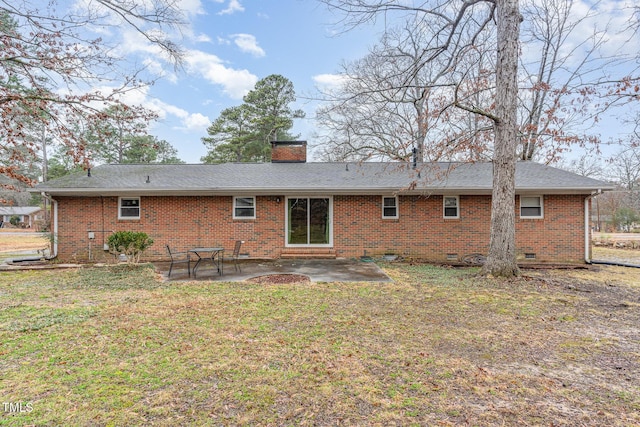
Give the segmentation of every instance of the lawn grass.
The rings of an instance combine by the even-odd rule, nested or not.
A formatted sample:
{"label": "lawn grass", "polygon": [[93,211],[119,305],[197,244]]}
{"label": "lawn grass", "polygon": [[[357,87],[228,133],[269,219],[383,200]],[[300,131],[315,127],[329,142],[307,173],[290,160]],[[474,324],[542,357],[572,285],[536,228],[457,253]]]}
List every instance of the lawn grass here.
{"label": "lawn grass", "polygon": [[640,306],[640,271],[611,267],[594,270],[530,272],[516,281],[491,280],[476,276],[477,270],[392,263],[383,266],[396,283],[314,283],[277,285],[209,282],[163,282],[150,266],[115,266],[69,270],[0,273],[0,401],[23,404],[23,411],[0,411],[0,426],[34,425],[265,425],[273,426],[318,425],[640,425],[640,345],[637,334]]}
{"label": "lawn grass", "polygon": [[636,265],[640,265],[640,250],[636,249],[622,249],[607,247],[595,247],[595,245],[592,249],[593,254],[592,255],[593,259],[616,261],[618,260],[623,261]]}
{"label": "lawn grass", "polygon": [[5,254],[16,253],[20,251],[48,248],[50,244],[48,235],[39,233],[17,235],[5,233],[0,233],[0,254]]}

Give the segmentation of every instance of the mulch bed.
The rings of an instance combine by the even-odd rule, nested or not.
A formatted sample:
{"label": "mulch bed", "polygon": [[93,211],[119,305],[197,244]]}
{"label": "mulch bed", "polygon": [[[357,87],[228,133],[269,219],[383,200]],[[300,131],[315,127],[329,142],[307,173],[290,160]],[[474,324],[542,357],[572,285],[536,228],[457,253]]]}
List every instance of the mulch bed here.
{"label": "mulch bed", "polygon": [[261,284],[284,284],[295,283],[308,282],[311,280],[308,276],[296,274],[273,274],[269,275],[265,275],[245,280],[247,282]]}

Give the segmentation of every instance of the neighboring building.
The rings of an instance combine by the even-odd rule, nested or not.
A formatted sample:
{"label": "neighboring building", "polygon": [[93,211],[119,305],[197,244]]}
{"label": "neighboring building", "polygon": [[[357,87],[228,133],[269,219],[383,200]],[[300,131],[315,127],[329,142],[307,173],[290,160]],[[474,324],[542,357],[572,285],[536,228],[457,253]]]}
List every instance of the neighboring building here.
{"label": "neighboring building", "polygon": [[[110,232],[125,230],[146,232],[156,243],[145,253],[150,260],[167,259],[165,243],[178,251],[200,246],[223,246],[231,251],[235,239],[244,240],[243,251],[256,258],[302,257],[355,257],[391,254],[440,262],[455,261],[471,254],[486,254],[489,247],[492,181],[492,163],[306,163],[306,142],[274,143],[271,163],[230,163],[215,165],[102,165],[81,174],[71,175],[37,185],[32,191],[43,192],[53,200],[53,227],[57,255],[63,260],[95,260],[104,255],[103,246]],[[516,244],[519,259],[541,262],[583,262],[590,259],[589,201],[594,193],[612,188],[606,183],[532,162],[518,162],[516,173]]]}
{"label": "neighboring building", "polygon": [[12,218],[17,218],[17,226],[21,228],[32,228],[44,221],[44,217],[45,213],[43,209],[39,207],[33,207],[29,206],[25,207],[7,206],[2,206],[0,209],[0,227],[6,227],[7,224],[11,224]]}

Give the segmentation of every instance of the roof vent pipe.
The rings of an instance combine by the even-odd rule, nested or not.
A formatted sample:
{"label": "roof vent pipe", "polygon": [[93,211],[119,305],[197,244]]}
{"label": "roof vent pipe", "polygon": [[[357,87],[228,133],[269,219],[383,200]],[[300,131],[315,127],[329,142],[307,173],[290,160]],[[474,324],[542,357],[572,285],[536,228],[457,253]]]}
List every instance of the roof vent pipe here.
{"label": "roof vent pipe", "polygon": [[412,166],[414,170],[417,168],[417,151],[416,147],[413,147],[412,151],[413,155],[413,166]]}

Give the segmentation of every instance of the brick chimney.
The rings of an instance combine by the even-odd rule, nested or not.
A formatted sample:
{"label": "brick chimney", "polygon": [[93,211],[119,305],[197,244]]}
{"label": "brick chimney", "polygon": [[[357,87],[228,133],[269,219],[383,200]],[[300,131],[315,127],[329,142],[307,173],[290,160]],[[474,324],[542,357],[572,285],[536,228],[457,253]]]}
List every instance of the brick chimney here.
{"label": "brick chimney", "polygon": [[272,141],[272,148],[271,159],[272,163],[305,163],[307,154],[307,141]]}

